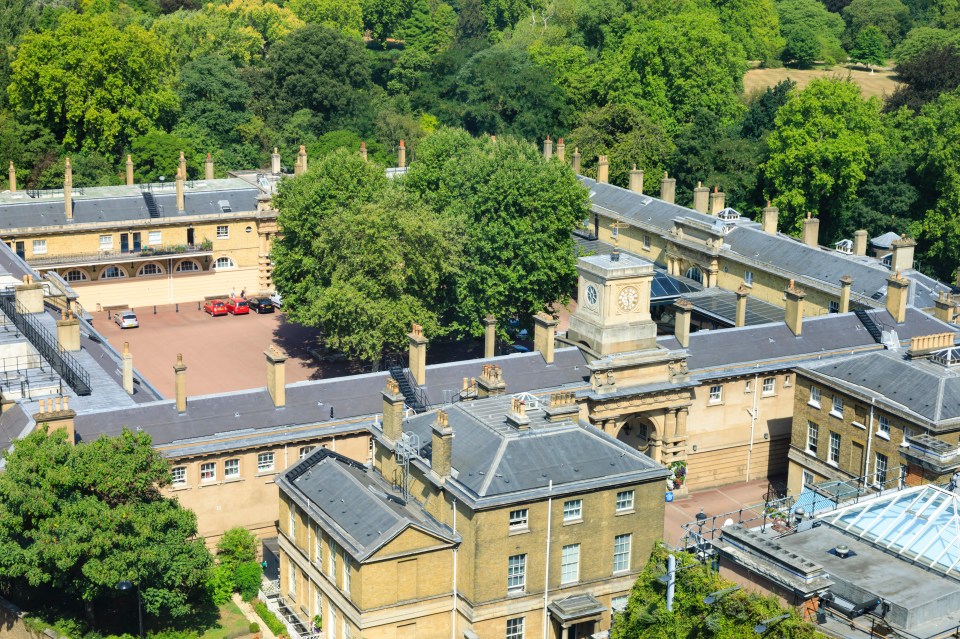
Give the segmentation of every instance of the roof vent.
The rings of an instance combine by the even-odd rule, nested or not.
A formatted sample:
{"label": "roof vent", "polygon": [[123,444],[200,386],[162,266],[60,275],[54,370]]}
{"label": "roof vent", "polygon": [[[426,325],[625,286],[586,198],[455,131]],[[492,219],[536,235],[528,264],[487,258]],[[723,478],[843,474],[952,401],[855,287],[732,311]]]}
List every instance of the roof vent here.
{"label": "roof vent", "polygon": [[837,251],[842,253],[849,254],[853,254],[853,244],[852,240],[846,239],[836,242],[835,247]]}
{"label": "roof vent", "polygon": [[227,213],[232,211],[231,205],[228,200],[219,200],[217,205],[221,208],[222,212]]}
{"label": "roof vent", "polygon": [[739,212],[732,208],[728,207],[721,210],[717,215],[719,219],[731,221],[739,220],[741,216]]}
{"label": "roof vent", "polygon": [[850,548],[844,544],[839,544],[829,552],[842,560],[851,557],[857,554],[850,550]]}

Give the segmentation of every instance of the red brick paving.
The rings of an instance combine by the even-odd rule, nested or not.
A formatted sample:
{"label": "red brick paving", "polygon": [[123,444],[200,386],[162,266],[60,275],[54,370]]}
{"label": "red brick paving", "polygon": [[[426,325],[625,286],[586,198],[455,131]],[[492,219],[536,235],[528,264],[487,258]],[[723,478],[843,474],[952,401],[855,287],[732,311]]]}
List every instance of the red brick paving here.
{"label": "red brick paving", "polygon": [[[695,492],[685,499],[665,504],[664,538],[669,544],[677,545],[684,534],[682,525],[694,521],[702,506],[708,518],[708,528],[714,517],[723,516],[738,520],[737,513],[726,515],[744,508],[743,519],[748,519],[758,515],[762,516],[762,509],[752,510],[747,508],[763,503],[769,484],[767,479],[732,484],[713,489],[706,489]],[[716,528],[722,526],[724,519],[717,519]]]}

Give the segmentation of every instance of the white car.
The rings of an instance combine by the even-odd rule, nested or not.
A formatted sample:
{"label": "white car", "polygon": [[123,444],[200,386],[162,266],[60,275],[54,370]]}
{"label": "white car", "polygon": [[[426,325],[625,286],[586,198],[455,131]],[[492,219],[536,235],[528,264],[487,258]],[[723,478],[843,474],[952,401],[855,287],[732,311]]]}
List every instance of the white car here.
{"label": "white car", "polygon": [[139,327],[139,323],[136,314],[132,311],[121,311],[114,313],[114,322],[122,329]]}
{"label": "white car", "polygon": [[275,292],[274,294],[270,296],[270,300],[274,305],[278,309],[282,308],[282,297],[279,292]]}

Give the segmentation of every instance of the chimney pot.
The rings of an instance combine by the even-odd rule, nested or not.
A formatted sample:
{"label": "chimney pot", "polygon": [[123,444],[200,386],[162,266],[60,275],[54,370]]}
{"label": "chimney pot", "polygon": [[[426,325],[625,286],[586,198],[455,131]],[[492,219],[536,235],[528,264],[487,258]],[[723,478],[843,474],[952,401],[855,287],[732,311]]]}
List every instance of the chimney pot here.
{"label": "chimney pot", "polygon": [[571,167],[574,173],[579,175],[581,171],[581,155],[577,146],[574,151],[572,158],[572,165]]}
{"label": "chimney pot", "polygon": [[819,219],[812,216],[808,211],[806,219],[803,221],[802,238],[803,243],[810,247],[817,248],[819,247]]}
{"label": "chimney pot", "polygon": [[406,149],[404,140],[401,139],[399,142],[398,155],[398,168],[406,168]]}
{"label": "chimney pot", "polygon": [[598,159],[597,178],[597,182],[606,184],[609,180],[608,179],[609,166],[608,165],[607,156],[601,155]]}

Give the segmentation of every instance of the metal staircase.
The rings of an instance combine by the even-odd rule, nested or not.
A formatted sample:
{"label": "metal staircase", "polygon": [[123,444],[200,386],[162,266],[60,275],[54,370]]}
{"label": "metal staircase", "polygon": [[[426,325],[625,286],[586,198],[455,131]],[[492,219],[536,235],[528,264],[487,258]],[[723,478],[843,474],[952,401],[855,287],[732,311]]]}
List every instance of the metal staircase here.
{"label": "metal staircase", "polygon": [[883,337],[883,333],[882,329],[873,318],[869,315],[867,311],[863,309],[856,309],[854,312],[855,316],[859,319],[869,333],[877,343],[882,343]]}
{"label": "metal staircase", "polygon": [[428,408],[428,404],[424,390],[420,386],[416,384],[410,373],[409,369],[403,368],[399,362],[394,361],[389,364],[388,370],[391,376],[398,384],[401,394],[404,396],[406,405],[417,413],[424,413]]}
{"label": "metal staircase", "polygon": [[143,191],[142,194],[145,204],[151,218],[159,218],[160,214],[158,206],[152,192],[148,191]]}

